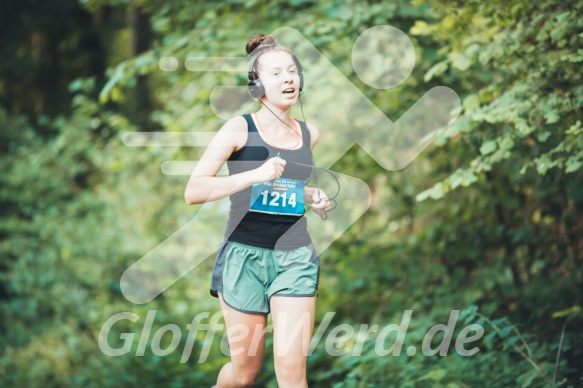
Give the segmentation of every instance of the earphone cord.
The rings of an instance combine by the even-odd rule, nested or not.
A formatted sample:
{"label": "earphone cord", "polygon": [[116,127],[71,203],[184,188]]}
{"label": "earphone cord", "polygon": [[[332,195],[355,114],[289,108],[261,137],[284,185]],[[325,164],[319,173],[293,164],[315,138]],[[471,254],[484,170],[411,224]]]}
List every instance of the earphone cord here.
{"label": "earphone cord", "polygon": [[[289,160],[289,162],[294,164],[303,166],[312,167],[312,174],[314,178],[314,182],[318,193],[318,197],[320,201],[327,201],[334,204],[334,207],[333,207],[327,211],[333,211],[337,206],[337,201],[334,199],[340,194],[340,184],[338,180],[334,174],[330,171],[326,169],[320,167],[316,167],[314,158],[311,152],[310,153],[312,160],[312,165],[305,164]],[[330,174],[336,182],[338,188],[336,193],[334,196],[326,198],[321,198],[317,179],[316,168],[323,170]],[[275,117],[295,132],[301,139],[301,134],[296,131],[293,127],[286,123],[265,104],[260,100],[258,100],[260,104],[267,108]],[[300,93],[299,97],[300,105],[301,110],[304,123],[306,123],[304,111]],[[322,220],[327,220],[327,212],[325,209],[324,212],[321,216]],[[309,177],[306,183],[306,185],[309,181]]]}
{"label": "earphone cord", "polygon": [[[327,201],[335,205],[327,211],[333,211],[337,206],[337,201],[334,199],[340,194],[340,184],[338,180],[334,174],[330,171],[326,169],[320,167],[316,167],[314,158],[312,153],[310,152],[311,157],[312,161],[313,174],[316,188],[318,193],[318,197],[320,201]],[[317,179],[316,168],[320,169],[329,173],[336,182],[338,188],[336,194],[330,198],[331,197],[325,198],[321,198]],[[305,115],[303,109],[302,99],[301,98],[302,95],[301,92],[299,96],[300,106],[304,123],[306,123]],[[327,213],[325,209],[324,212],[321,216],[322,220],[327,220]],[[289,161],[293,163],[302,164],[293,161]]]}
{"label": "earphone cord", "polygon": [[260,100],[258,100],[260,104],[264,106],[266,108],[279,120],[285,125],[289,127],[291,129],[301,138],[301,134],[287,123],[284,121],[276,114],[265,104]]}
{"label": "earphone cord", "polygon": [[[292,163],[298,165],[310,167],[314,167],[314,174],[313,174],[316,187],[318,191],[318,196],[321,201],[327,201],[335,205],[327,211],[333,211],[337,206],[337,201],[334,199],[340,194],[340,184],[338,180],[334,174],[330,171],[324,168],[319,167],[315,167],[313,164],[311,165],[301,163],[290,160],[287,160],[287,162]],[[337,186],[337,191],[334,196],[326,198],[320,198],[320,192],[317,181],[317,176],[315,173],[316,168],[324,171],[331,175],[336,182]],[[324,213],[321,217],[325,220],[328,218],[325,210]]]}

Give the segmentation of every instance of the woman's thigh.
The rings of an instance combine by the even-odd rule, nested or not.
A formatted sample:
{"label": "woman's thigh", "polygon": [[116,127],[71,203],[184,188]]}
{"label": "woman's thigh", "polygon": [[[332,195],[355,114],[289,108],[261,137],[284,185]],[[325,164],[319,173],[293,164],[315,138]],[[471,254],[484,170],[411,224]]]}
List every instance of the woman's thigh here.
{"label": "woman's thigh", "polygon": [[232,365],[234,372],[248,373],[253,372],[258,374],[261,369],[263,361],[265,348],[265,333],[267,322],[267,315],[261,314],[250,314],[241,312],[234,309],[225,303],[220,292],[218,294],[226,326]]}
{"label": "woman's thigh", "polygon": [[271,310],[273,323],[274,355],[276,366],[279,364],[289,367],[305,368],[307,358],[314,325],[314,320],[316,300],[316,296],[308,297],[299,297],[281,296],[273,295],[270,299]]}

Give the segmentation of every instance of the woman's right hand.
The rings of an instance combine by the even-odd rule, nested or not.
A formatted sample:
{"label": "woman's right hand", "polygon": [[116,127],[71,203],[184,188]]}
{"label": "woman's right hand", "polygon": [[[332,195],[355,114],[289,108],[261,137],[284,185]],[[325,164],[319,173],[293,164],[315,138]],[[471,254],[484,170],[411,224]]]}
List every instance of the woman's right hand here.
{"label": "woman's right hand", "polygon": [[268,159],[264,164],[256,169],[256,175],[259,182],[265,182],[275,180],[281,177],[283,173],[286,164],[285,160],[279,157],[273,157]]}

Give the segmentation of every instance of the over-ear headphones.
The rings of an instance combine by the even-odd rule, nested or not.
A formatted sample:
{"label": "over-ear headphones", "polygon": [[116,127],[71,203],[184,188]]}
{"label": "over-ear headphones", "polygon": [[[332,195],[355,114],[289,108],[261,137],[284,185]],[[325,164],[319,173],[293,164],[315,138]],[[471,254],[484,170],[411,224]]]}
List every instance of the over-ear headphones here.
{"label": "over-ear headphones", "polygon": [[[257,61],[259,56],[264,53],[259,53],[258,55],[254,56],[250,63],[249,67],[248,76],[249,81],[248,85],[251,96],[258,99],[265,95],[265,89],[259,78],[258,73],[255,68],[255,65]],[[298,74],[300,79],[300,83],[299,90],[302,91],[304,85],[303,70],[300,62],[298,58],[292,53],[290,53],[295,64],[296,65]]]}

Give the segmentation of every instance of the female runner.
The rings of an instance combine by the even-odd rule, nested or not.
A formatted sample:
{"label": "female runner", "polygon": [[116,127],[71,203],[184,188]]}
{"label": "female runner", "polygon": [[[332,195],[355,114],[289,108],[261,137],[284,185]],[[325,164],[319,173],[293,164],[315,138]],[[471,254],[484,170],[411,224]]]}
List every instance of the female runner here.
{"label": "female runner", "polygon": [[[253,55],[249,68],[250,92],[262,106],[253,114],[235,117],[226,122],[216,135],[193,171],[185,191],[185,199],[188,204],[199,204],[230,196],[231,207],[224,240],[218,249],[211,282],[211,294],[219,299],[227,328],[231,361],[223,366],[218,376],[216,388],[246,387],[254,384],[261,371],[264,355],[267,314],[272,312],[275,371],[279,387],[307,387],[306,364],[313,327],[319,276],[320,262],[307,230],[303,204],[310,204],[313,211],[322,216],[331,207],[322,189],[305,186],[311,174],[313,162],[311,151],[318,141],[319,132],[313,125],[293,119],[289,110],[298,100],[303,81],[301,65],[289,49],[277,45],[273,37],[258,34],[247,43],[246,52]],[[230,176],[217,178],[217,173],[226,161]]]}

